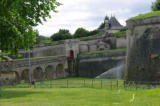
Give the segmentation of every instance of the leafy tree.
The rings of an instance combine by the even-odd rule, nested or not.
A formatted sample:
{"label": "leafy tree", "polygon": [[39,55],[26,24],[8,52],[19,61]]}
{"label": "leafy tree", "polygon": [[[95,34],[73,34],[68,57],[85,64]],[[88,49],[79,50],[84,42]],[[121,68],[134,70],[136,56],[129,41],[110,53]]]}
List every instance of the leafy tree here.
{"label": "leafy tree", "polygon": [[103,24],[102,22],[98,28],[99,29],[104,29],[105,27],[105,23],[103,21]]}
{"label": "leafy tree", "polygon": [[100,30],[92,30],[94,31],[90,31],[88,34],[88,36],[91,36],[96,35],[100,33]]}
{"label": "leafy tree", "polygon": [[87,37],[89,33],[90,32],[83,28],[79,28],[75,31],[74,36],[74,38]]}
{"label": "leafy tree", "polygon": [[36,35],[37,35],[36,31],[34,31],[32,27],[34,27],[36,26],[43,21],[46,21],[47,16],[48,17],[50,18],[50,11],[57,12],[55,9],[57,9],[55,8],[61,4],[56,1],[57,0],[1,0],[0,3],[0,50],[5,51],[12,52],[12,54],[17,54],[19,48],[22,48],[27,49],[28,46],[32,46],[35,43],[36,39]]}
{"label": "leafy tree", "polygon": [[106,14],[105,19],[105,20],[109,20],[109,18]]}
{"label": "leafy tree", "polygon": [[153,4],[152,2],[152,7],[151,7],[153,11],[159,11],[160,9],[160,0],[156,0]]}
{"label": "leafy tree", "polygon": [[54,41],[64,40],[67,39],[71,39],[72,37],[71,32],[70,34],[69,30],[64,29],[60,29],[59,32],[56,33],[51,36],[51,40]]}
{"label": "leafy tree", "polygon": [[[102,22],[98,28],[99,29],[104,29],[105,27],[105,22],[103,22],[103,24]],[[107,20],[109,20],[109,17],[106,15],[104,19],[104,21]]]}
{"label": "leafy tree", "polygon": [[38,35],[36,38],[36,44],[47,43],[51,42],[50,41],[50,38],[49,37],[41,36],[43,35]]}

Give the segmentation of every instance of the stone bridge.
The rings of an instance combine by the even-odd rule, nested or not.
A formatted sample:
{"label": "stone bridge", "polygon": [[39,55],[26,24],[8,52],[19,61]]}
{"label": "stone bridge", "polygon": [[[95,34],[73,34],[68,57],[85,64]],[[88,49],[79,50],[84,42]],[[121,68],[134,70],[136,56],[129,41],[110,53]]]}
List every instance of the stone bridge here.
{"label": "stone bridge", "polygon": [[55,57],[39,58],[35,58],[30,60],[30,63],[29,60],[30,59],[16,60],[8,62],[0,62],[0,75],[1,81],[8,80],[13,80],[20,83],[23,79],[25,83],[33,80],[39,81],[40,80],[51,80],[53,79],[66,77],[68,76],[68,72],[66,71],[68,67],[67,60],[65,56],[63,57]]}

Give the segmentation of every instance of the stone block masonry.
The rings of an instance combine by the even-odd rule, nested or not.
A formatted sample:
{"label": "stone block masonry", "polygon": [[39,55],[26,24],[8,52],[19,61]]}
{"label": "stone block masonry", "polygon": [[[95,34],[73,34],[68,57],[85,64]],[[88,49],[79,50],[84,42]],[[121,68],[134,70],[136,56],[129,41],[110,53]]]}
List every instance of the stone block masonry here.
{"label": "stone block masonry", "polygon": [[157,17],[152,17],[143,19],[135,20],[131,20],[127,21],[127,29],[128,27],[127,36],[128,41],[127,54],[127,62],[125,77],[128,81],[159,81],[160,79],[160,16],[155,16]]}

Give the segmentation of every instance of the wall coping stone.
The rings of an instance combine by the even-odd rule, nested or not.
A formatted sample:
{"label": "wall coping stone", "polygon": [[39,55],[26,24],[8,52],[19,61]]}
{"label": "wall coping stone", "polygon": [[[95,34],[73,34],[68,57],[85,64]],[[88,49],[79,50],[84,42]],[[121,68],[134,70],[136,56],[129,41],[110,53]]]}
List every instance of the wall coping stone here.
{"label": "wall coping stone", "polygon": [[127,28],[130,28],[128,29],[133,28],[136,26],[148,25],[153,24],[160,24],[160,16],[152,16],[154,17],[145,18],[134,20],[128,20],[126,21],[127,25]]}

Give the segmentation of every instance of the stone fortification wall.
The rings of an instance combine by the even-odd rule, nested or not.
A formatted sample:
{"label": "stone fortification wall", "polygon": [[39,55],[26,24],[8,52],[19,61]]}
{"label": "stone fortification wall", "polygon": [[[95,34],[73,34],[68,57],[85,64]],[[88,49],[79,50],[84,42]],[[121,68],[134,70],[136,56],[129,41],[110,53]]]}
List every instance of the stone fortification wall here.
{"label": "stone fortification wall", "polygon": [[99,38],[101,39],[98,38],[94,40],[84,41],[80,41],[79,44],[79,51],[80,53],[85,52],[98,51],[102,50],[115,49],[116,47],[115,48],[116,44],[116,38],[112,37],[108,38],[107,39],[105,38]]}
{"label": "stone fortification wall", "polygon": [[124,37],[120,37],[122,38],[117,38],[116,41],[117,42],[116,45],[117,48],[126,48],[127,46],[127,39]]}
{"label": "stone fortification wall", "polygon": [[127,52],[127,58],[126,75],[126,79],[130,81],[155,81],[160,80],[160,16],[156,16],[158,17],[152,17],[143,19],[135,20],[131,20],[127,21],[127,25],[128,29],[127,34],[128,43]]}
{"label": "stone fortification wall", "polygon": [[66,44],[63,44],[59,45],[55,45],[51,46],[39,47],[33,48],[33,57],[36,57],[49,56],[64,55],[66,54],[65,45]]}
{"label": "stone fortification wall", "polygon": [[100,54],[86,55],[80,55],[79,58],[79,66],[78,70],[80,78],[81,77],[95,77],[99,75],[116,66],[120,61],[124,61],[125,59],[125,51],[119,51],[117,52],[104,53]]}

